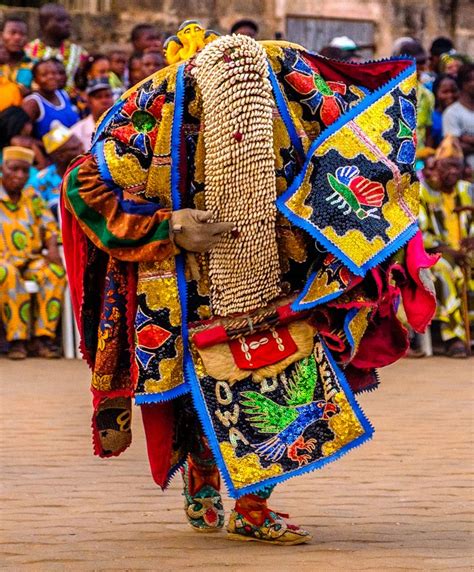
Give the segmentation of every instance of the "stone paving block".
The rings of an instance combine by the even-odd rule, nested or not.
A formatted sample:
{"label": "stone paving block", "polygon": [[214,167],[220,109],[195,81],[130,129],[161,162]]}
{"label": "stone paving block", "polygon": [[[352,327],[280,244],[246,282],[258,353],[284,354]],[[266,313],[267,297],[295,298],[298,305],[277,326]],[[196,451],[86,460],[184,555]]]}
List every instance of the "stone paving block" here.
{"label": "stone paving block", "polygon": [[377,430],[373,440],[332,465],[279,486],[270,505],[291,514],[314,534],[313,544],[295,547],[279,547],[226,541],[224,533],[205,537],[190,530],[184,520],[179,478],[165,494],[154,485],[149,474],[139,410],[133,418],[134,440],[131,448],[118,459],[101,460],[91,455],[89,373],[83,362],[29,360],[18,364],[0,359],[1,471],[0,566],[2,570],[67,571],[204,570],[315,571],[473,570],[473,408],[472,362],[432,358],[418,361],[405,360],[382,371],[382,387],[374,393],[362,395],[358,399]]}

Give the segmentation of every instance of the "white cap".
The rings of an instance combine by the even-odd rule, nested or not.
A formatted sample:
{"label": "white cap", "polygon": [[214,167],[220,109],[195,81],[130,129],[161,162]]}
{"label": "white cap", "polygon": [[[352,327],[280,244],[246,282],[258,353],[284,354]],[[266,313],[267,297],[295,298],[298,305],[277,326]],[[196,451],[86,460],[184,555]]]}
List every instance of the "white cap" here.
{"label": "white cap", "polygon": [[356,43],[350,38],[346,36],[342,36],[340,37],[334,37],[329,44],[331,47],[335,47],[345,51],[355,51],[358,47]]}

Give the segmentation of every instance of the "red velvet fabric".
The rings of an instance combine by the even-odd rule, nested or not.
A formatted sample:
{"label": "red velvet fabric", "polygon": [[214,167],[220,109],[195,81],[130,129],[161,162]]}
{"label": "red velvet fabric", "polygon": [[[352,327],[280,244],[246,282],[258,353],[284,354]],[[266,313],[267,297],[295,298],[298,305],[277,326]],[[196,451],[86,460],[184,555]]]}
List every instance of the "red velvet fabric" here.
{"label": "red velvet fabric", "polygon": [[[432,267],[439,260],[440,254],[435,255],[429,254],[424,249],[422,234],[420,230],[408,243],[406,249],[406,256],[404,268],[400,265],[395,265],[390,269],[400,289],[404,308],[408,322],[416,332],[423,333],[426,329],[435,314],[436,308],[436,298],[434,290],[429,282],[424,282],[420,276],[422,272]],[[424,279],[430,280],[429,276]]]}
{"label": "red velvet fabric", "polygon": [[163,489],[167,486],[171,464],[174,424],[174,408],[172,402],[165,402],[165,403],[142,405],[141,410],[146,439],[148,457],[153,480]]}
{"label": "red velvet fabric", "polygon": [[396,313],[395,305],[399,290],[390,286],[380,302],[377,311],[373,317],[359,346],[358,351],[351,363],[355,368],[377,368],[386,366],[393,363],[405,355],[409,345],[408,333],[406,329],[397,318]]}
{"label": "red velvet fabric", "polygon": [[336,61],[328,59],[316,54],[312,55],[305,55],[306,58],[314,62],[319,69],[322,75],[326,81],[341,81],[349,85],[360,85],[372,90],[378,89],[383,85],[400,74],[411,65],[413,65],[413,61],[408,58],[395,61],[383,61],[367,63],[362,66],[356,63]]}

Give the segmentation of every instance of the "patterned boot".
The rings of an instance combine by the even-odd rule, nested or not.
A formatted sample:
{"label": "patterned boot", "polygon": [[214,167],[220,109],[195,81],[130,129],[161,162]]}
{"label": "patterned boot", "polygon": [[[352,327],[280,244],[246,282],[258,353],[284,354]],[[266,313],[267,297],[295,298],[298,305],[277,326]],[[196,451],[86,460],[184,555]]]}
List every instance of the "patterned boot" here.
{"label": "patterned boot", "polygon": [[279,545],[295,545],[309,542],[312,538],[308,532],[294,525],[289,524],[284,520],[288,515],[277,513],[268,508],[266,499],[255,495],[246,495],[236,501],[235,507],[232,511],[227,529],[228,531],[228,538],[232,540],[253,541]]}
{"label": "patterned boot", "polygon": [[201,462],[197,463],[190,454],[186,464],[182,472],[184,484],[184,489],[183,494],[185,498],[184,508],[189,523],[194,530],[201,532],[216,532],[223,528],[224,522],[224,510],[220,493],[220,475],[215,464],[213,462],[206,465]]}

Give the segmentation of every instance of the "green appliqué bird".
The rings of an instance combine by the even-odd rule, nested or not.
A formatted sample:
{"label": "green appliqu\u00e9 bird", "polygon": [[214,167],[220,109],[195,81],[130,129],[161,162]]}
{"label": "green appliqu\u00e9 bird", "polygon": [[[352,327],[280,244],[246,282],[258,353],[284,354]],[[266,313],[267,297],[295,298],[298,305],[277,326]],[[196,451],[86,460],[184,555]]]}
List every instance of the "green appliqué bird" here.
{"label": "green appliqu\u00e9 bird", "polygon": [[312,438],[305,441],[303,435],[307,428],[319,420],[327,420],[339,410],[333,403],[323,400],[313,401],[314,392],[318,378],[318,369],[313,355],[299,363],[288,385],[285,400],[288,405],[281,405],[255,391],[248,391],[241,393],[245,399],[242,403],[244,413],[249,416],[250,423],[262,433],[276,434],[261,443],[251,445],[260,456],[274,462],[278,461],[286,451],[289,459],[293,460],[301,466],[308,463],[311,458],[311,454],[299,454],[299,449],[310,453],[316,448],[316,440]]}

